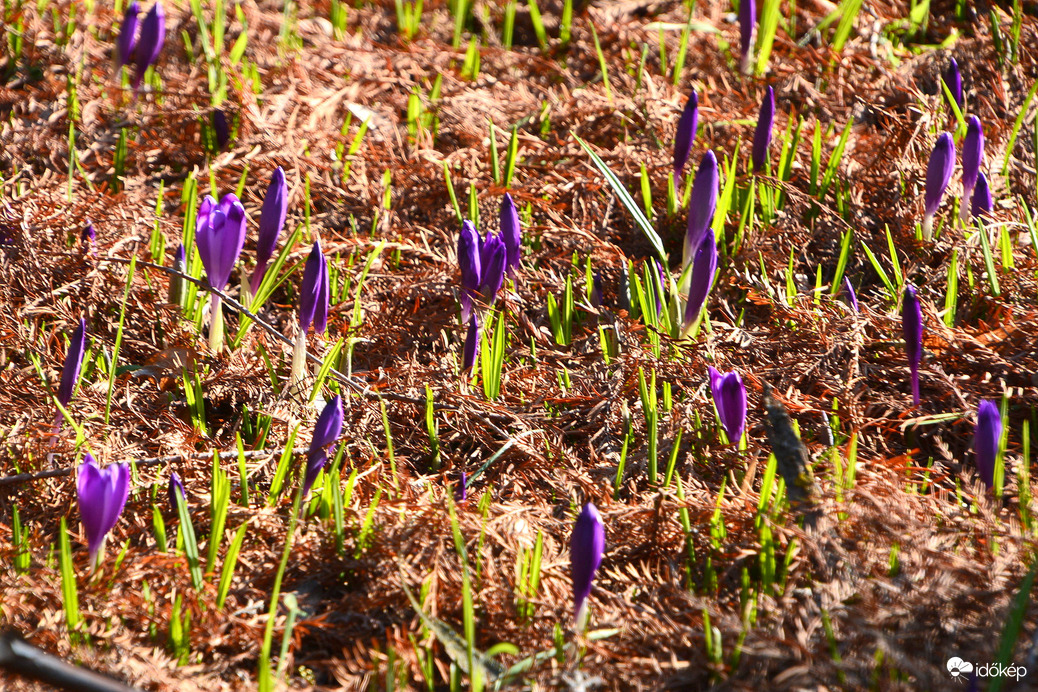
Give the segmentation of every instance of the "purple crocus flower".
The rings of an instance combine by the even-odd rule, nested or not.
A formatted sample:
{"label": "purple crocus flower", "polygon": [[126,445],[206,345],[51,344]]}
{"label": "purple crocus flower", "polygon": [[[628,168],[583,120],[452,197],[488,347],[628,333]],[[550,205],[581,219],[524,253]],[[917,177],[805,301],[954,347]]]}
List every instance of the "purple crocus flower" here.
{"label": "purple crocus flower", "polygon": [[963,97],[963,86],[960,71],[957,63],[955,59],[951,57],[949,65],[942,78],[952,95],[961,113],[964,104]]}
{"label": "purple crocus flower", "polygon": [[686,337],[697,321],[704,307],[717,269],[718,255],[715,236],[712,228],[708,227],[705,237],[700,245],[693,262],[690,279],[690,284],[681,333],[682,338]]}
{"label": "purple crocus flower", "polygon": [[509,193],[505,193],[501,204],[499,217],[500,221],[500,236],[504,243],[507,253],[506,270],[510,276],[514,276],[519,267],[521,259],[521,230],[519,216],[513,200]]}
{"label": "purple crocus flower", "polygon": [[[222,291],[229,281],[230,275],[244,244],[246,228],[245,211],[235,194],[229,193],[217,204],[213,197],[206,196],[199,208],[196,224],[196,244],[211,288]],[[222,348],[223,336],[222,298],[214,293],[211,300],[210,317],[210,346],[215,352]]]}
{"label": "purple crocus flower", "polygon": [[721,422],[731,443],[737,444],[741,438],[744,431],[747,406],[746,390],[739,374],[733,371],[724,375],[710,365],[709,369],[710,385],[714,401]]}
{"label": "purple crocus flower", "polygon": [[978,176],[977,183],[972,195],[971,206],[972,217],[976,218],[990,214],[993,207],[993,200],[987,177],[982,171]]}
{"label": "purple crocus flower", "polygon": [[176,472],[171,472],[168,485],[168,495],[170,506],[173,512],[178,512],[177,496],[186,502],[186,492],[183,483]]}
{"label": "purple crocus flower", "polygon": [[498,292],[503,284],[507,260],[507,250],[504,242],[498,235],[488,234],[480,249],[481,274],[479,292],[485,301],[492,305]]}
{"label": "purple crocus flower", "polygon": [[913,403],[916,407],[920,404],[919,381],[919,368],[922,356],[922,336],[924,328],[921,306],[914,286],[908,285],[905,290],[902,313],[902,327],[910,368]]}
{"label": "purple crocus flower", "polygon": [[851,305],[855,312],[860,312],[858,302],[854,288],[850,281],[849,277],[844,277],[844,287]]}
{"label": "purple crocus flower", "polygon": [[216,147],[217,151],[221,151],[227,147],[230,139],[230,131],[226,113],[221,109],[217,108],[212,113],[212,123]]}
{"label": "purple crocus flower", "polygon": [[135,91],[139,87],[147,68],[155,64],[163,46],[165,29],[164,12],[161,2],[156,2],[145,17],[142,24],[134,55],[136,68],[133,84]]}
{"label": "purple crocus flower", "polygon": [[120,32],[116,44],[115,53],[116,71],[133,60],[137,39],[137,33],[139,25],[140,2],[134,0],[127,8],[122,21]]}
{"label": "purple crocus flower", "polygon": [[471,221],[465,219],[459,236],[457,252],[461,275],[461,289],[462,322],[468,322],[472,309],[472,299],[475,293],[479,291],[482,272],[481,265],[480,247],[482,244],[479,235]]}
{"label": "purple crocus flower", "polygon": [[602,561],[605,544],[604,526],[598,511],[591,502],[585,504],[575,524],[571,538],[571,572],[573,589],[574,617],[580,629],[586,613],[586,601],[591,592],[593,578]]}
{"label": "purple crocus flower", "polygon": [[962,156],[962,175],[963,193],[960,203],[960,217],[965,223],[971,210],[970,205],[977,182],[983,160],[984,146],[984,136],[980,120],[975,115],[970,117],[963,145]]}
{"label": "purple crocus flower", "polygon": [[459,480],[455,492],[456,501],[460,504],[463,504],[467,502],[467,475],[464,471],[460,471]]}
{"label": "purple crocus flower", "polygon": [[283,169],[279,166],[274,170],[263,201],[258,227],[257,256],[257,264],[250,281],[250,289],[255,296],[266,273],[267,266],[275,251],[278,239],[286,220],[288,203],[286,178]]}
{"label": "purple crocus flower", "polygon": [[300,296],[299,319],[300,330],[304,335],[312,324],[316,332],[321,333],[326,332],[329,296],[329,286],[326,260],[320,247],[319,241],[315,241],[304,267]]}
{"label": "purple crocus flower", "polygon": [[327,447],[338,440],[342,432],[343,424],[343,414],[341,396],[336,396],[326,404],[316,422],[311,444],[307,457],[303,488],[303,497],[307,496],[319,472],[326,462],[328,452]]}
{"label": "purple crocus flower", "polygon": [[752,154],[752,164],[755,172],[762,170],[768,158],[768,149],[771,142],[775,111],[775,100],[773,87],[768,86],[766,94],[761,104],[753,141]]}
{"label": "purple crocus flower", "polygon": [[716,158],[712,151],[706,151],[692,184],[687,230],[683,251],[682,271],[692,261],[713,219],[717,201],[719,180],[718,168]]}
{"label": "purple crocus flower", "polygon": [[96,230],[92,222],[88,221],[86,225],[81,232],[80,239],[85,249],[93,245],[96,240]]}
{"label": "purple crocus flower", "polygon": [[939,207],[951,177],[955,162],[956,154],[951,134],[945,132],[939,136],[929,160],[926,179],[925,200],[925,210],[923,224],[923,236],[925,240],[930,240],[932,236],[932,229],[933,217]]}
{"label": "purple crocus flower", "polygon": [[675,186],[679,187],[684,167],[687,163],[696,134],[698,118],[698,95],[694,88],[690,94],[678,122],[674,142],[674,161],[673,165]]}
{"label": "purple crocus flower", "polygon": [[[62,372],[57,394],[57,399],[63,407],[67,407],[71,400],[74,389],[79,379],[82,362],[86,346],[86,328],[85,319],[81,318],[71,337]],[[58,421],[60,422],[62,414],[58,413]]]}
{"label": "purple crocus flower", "polygon": [[1001,436],[1002,426],[1001,416],[998,408],[994,402],[984,400],[980,401],[974,439],[974,446],[977,468],[982,481],[989,490],[994,484],[994,470]]}
{"label": "purple crocus flower", "polygon": [[462,372],[470,371],[475,365],[480,338],[480,326],[476,315],[473,311],[469,316],[468,328],[463,348],[462,367]]}
{"label": "purple crocus flower", "polygon": [[78,501],[82,522],[88,545],[90,569],[94,569],[106,536],[116,523],[124,508],[129,492],[130,469],[126,463],[112,464],[101,470],[91,454],[87,453],[78,469],[77,482]]}
{"label": "purple crocus flower", "polygon": [[754,0],[740,0],[738,17],[740,30],[740,43],[741,67],[744,74],[749,74],[751,71],[751,52],[754,30],[756,22],[756,6]]}

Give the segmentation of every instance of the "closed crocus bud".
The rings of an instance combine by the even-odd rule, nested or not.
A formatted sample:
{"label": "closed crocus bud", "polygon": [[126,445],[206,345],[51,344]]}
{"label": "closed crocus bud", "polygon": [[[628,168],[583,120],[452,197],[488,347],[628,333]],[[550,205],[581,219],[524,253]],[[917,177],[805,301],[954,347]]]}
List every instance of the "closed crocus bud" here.
{"label": "closed crocus bud", "polygon": [[844,277],[844,287],[849,301],[855,313],[860,312],[858,302],[854,288],[850,281],[849,277]]}
{"label": "closed crocus bud", "polygon": [[481,247],[481,276],[479,292],[488,304],[493,304],[497,293],[503,285],[507,260],[507,251],[504,243],[499,236],[489,234]]}
{"label": "closed crocus bud", "polygon": [[960,71],[957,63],[955,59],[951,57],[949,65],[942,78],[952,95],[961,113],[964,104],[963,97],[963,89]]}
{"label": "closed crocus bud", "polygon": [[[218,203],[210,196],[206,197],[200,206],[196,222],[196,245],[205,270],[210,287],[221,292],[227,284],[244,244],[246,225],[245,210],[235,194],[229,193]],[[222,348],[223,338],[222,298],[214,293],[211,300],[210,315],[210,347],[217,352]]]}
{"label": "closed crocus bud", "polygon": [[724,375],[711,366],[709,370],[710,384],[713,398],[721,423],[724,428],[730,442],[737,444],[742,436],[745,424],[747,405],[746,390],[739,374],[734,371]]}
{"label": "closed crocus bud", "polygon": [[592,288],[590,297],[590,301],[593,307],[597,308],[601,306],[603,299],[603,286],[601,274],[600,272],[595,272],[593,279]]}
{"label": "closed crocus bud", "polygon": [[978,176],[977,183],[972,195],[971,206],[971,211],[974,218],[978,218],[990,214],[993,208],[993,199],[990,190],[987,177],[982,171]]}
{"label": "closed crocus bud", "polygon": [[226,113],[221,109],[215,109],[212,113],[212,124],[216,147],[217,151],[221,151],[226,148],[230,140],[230,129]]}
{"label": "closed crocus bud", "polygon": [[923,224],[923,238],[929,241],[932,237],[932,229],[933,217],[939,207],[951,177],[955,162],[956,154],[952,136],[948,133],[942,133],[938,138],[930,157],[927,170],[925,196],[925,208]]}
{"label": "closed crocus bud", "polygon": [[509,193],[505,193],[501,203],[499,219],[500,223],[500,234],[507,252],[506,270],[510,276],[514,276],[519,268],[521,257],[521,230],[519,216],[513,200]]}
{"label": "closed crocus bud", "polygon": [[974,440],[977,468],[982,481],[989,490],[994,484],[994,470],[1001,436],[1002,426],[1001,416],[998,407],[992,401],[980,401]]}
{"label": "closed crocus bud", "polygon": [[971,209],[970,204],[983,161],[984,143],[984,137],[981,123],[977,116],[971,116],[968,122],[967,132],[963,142],[962,159],[962,177],[963,193],[960,203],[960,218],[965,222]]}
{"label": "closed crocus bud", "polygon": [[482,273],[480,252],[481,240],[477,231],[471,221],[465,219],[459,236],[457,252],[461,275],[461,288],[462,322],[468,322],[472,307],[472,296],[479,291]]}
{"label": "closed crocus bud", "polygon": [[143,20],[134,55],[136,67],[136,71],[133,84],[135,91],[139,86],[147,69],[155,63],[163,47],[165,30],[164,10],[160,2],[156,2]]}
{"label": "closed crocus bud", "polygon": [[300,292],[299,323],[301,332],[305,334],[312,324],[317,332],[323,333],[326,327],[328,304],[329,297],[328,292],[327,267],[326,260],[320,247],[319,241],[315,241],[305,265]]}
{"label": "closed crocus bud", "polygon": [[476,315],[473,311],[469,318],[466,338],[464,343],[461,368],[462,372],[470,371],[475,365],[477,356],[480,338],[480,326]]}
{"label": "closed crocus bud", "polygon": [[117,521],[123,510],[128,496],[130,475],[129,465],[123,463],[109,465],[103,469],[99,468],[94,458],[88,452],[78,469],[77,482],[78,501],[82,522],[88,545],[90,569],[94,570],[106,537]]}
{"label": "closed crocus bud", "polygon": [[67,407],[71,401],[72,395],[79,378],[81,366],[86,346],[86,330],[85,319],[81,318],[71,337],[64,364],[57,394],[57,398],[63,407]]}
{"label": "closed crocus bud", "polygon": [[464,471],[460,471],[459,480],[455,492],[456,501],[460,504],[467,503],[467,475]]}
{"label": "closed crocus bud", "polygon": [[251,292],[255,295],[266,273],[267,266],[275,251],[278,239],[286,220],[288,203],[286,178],[283,169],[279,166],[274,170],[263,201],[258,227],[257,256],[257,264],[250,281]]}
{"label": "closed crocus bud", "polygon": [[126,9],[121,26],[115,49],[116,70],[133,61],[135,47],[137,42],[137,33],[139,25],[140,3],[135,0]]}
{"label": "closed crocus bud", "polygon": [[716,207],[718,193],[719,175],[716,157],[712,151],[706,151],[693,182],[690,200],[688,222],[683,252],[682,272],[693,259],[711,224]]}
{"label": "closed crocus bud", "polygon": [[758,120],[755,131],[752,150],[752,162],[754,171],[757,172],[763,169],[768,157],[768,150],[771,142],[775,111],[775,100],[773,87],[769,86],[760,108]]}
{"label": "closed crocus bud", "polygon": [[583,623],[586,613],[586,601],[591,592],[594,576],[602,561],[605,544],[604,526],[598,511],[591,502],[585,504],[575,524],[571,539],[571,568],[574,608],[574,618],[579,629],[583,629]]}
{"label": "closed crocus bud", "polygon": [[679,186],[684,167],[687,163],[696,134],[698,119],[698,95],[694,88],[690,94],[678,122],[674,143],[674,161],[673,165],[675,186]]}
{"label": "closed crocus bud", "polygon": [[688,296],[686,304],[681,332],[682,339],[687,337],[703,310],[717,269],[718,257],[715,235],[712,228],[708,228],[706,236],[701,244],[693,262],[689,284]]}
{"label": "closed crocus bud", "polygon": [[902,329],[910,368],[913,403],[916,407],[920,404],[919,381],[919,368],[922,356],[922,336],[924,327],[921,307],[915,287],[908,285],[905,290],[902,313]]}
{"label": "closed crocus bud", "polygon": [[328,446],[336,442],[341,435],[343,426],[343,414],[341,396],[336,396],[326,404],[316,422],[311,444],[307,457],[303,488],[303,497],[307,496],[314,481],[326,462],[329,451]]}
{"label": "closed crocus bud", "polygon": [[738,13],[740,32],[740,44],[741,68],[744,74],[750,74],[752,66],[751,63],[751,51],[756,20],[756,6],[754,0],[740,0]]}
{"label": "closed crocus bud", "polygon": [[186,492],[183,484],[176,472],[171,472],[167,489],[170,506],[173,512],[178,512],[178,497],[182,500],[186,502]]}

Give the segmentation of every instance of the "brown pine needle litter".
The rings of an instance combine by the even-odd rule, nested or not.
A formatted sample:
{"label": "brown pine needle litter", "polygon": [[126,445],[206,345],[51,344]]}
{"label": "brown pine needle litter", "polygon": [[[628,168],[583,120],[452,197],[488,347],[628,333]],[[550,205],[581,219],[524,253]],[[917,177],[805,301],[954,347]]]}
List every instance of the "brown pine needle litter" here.
{"label": "brown pine needle litter", "polygon": [[[1029,432],[1038,431],[1038,301],[1035,223],[1037,22],[1033,4],[932,2],[921,26],[904,2],[779,2],[779,28],[762,77],[740,75],[735,5],[685,1],[574,1],[568,42],[562,41],[563,1],[518,2],[510,50],[502,41],[508,2],[426,0],[414,38],[398,30],[398,1],[228,3],[222,70],[231,142],[217,152],[207,136],[214,106],[203,36],[189,3],[166,0],[166,45],[137,99],[112,72],[112,51],[123,15],[106,2],[5,2],[0,61],[0,627],[59,657],[146,690],[256,690],[261,647],[282,548],[292,539],[271,646],[274,684],[317,689],[444,689],[469,687],[464,594],[471,590],[475,657],[489,684],[519,689],[938,690],[966,684],[950,674],[948,659],[1026,668],[1025,676],[1001,678],[1002,689],[1038,689],[1038,617],[1026,594],[1035,553]],[[643,213],[642,165],[657,229],[677,278],[688,210],[666,210],[674,128],[691,87],[699,93],[699,130],[684,176],[712,149],[736,192],[717,239],[723,249],[703,328],[691,342],[660,334],[625,302],[624,266],[630,261],[639,280],[653,247],[575,137],[584,140],[620,178]],[[252,271],[260,206],[273,168],[283,166],[288,181],[288,219],[277,253],[300,227],[271,293],[234,349],[208,350],[204,314],[191,321],[166,300],[173,254],[184,235],[188,181],[215,197],[239,188],[249,220],[245,249],[225,292],[226,339],[238,337],[240,287]],[[500,397],[484,395],[485,362],[473,379],[458,374],[465,331],[458,318],[457,216],[444,175],[446,165],[460,212],[468,218],[473,190],[480,231],[497,230],[501,197],[511,192],[525,233],[522,267],[496,298],[508,329]],[[957,128],[939,84],[952,55],[963,71],[967,113],[982,120],[995,210],[984,226],[999,288],[994,288],[976,228],[956,226],[961,161],[939,212],[936,242],[917,241],[927,160],[937,134]],[[328,338],[311,337],[307,395],[330,348],[343,341],[315,405],[285,393],[303,262],[317,237],[334,272]],[[103,464],[136,461],[129,499],[96,572],[89,574],[74,471],[87,449]],[[326,479],[318,482],[292,538],[287,533],[313,424],[330,388],[343,395],[345,421],[339,473],[340,517]],[[588,632],[573,631],[569,543],[574,520],[585,501],[596,504],[606,528],[605,556],[592,587]],[[979,401],[1005,402],[1004,485],[999,495],[981,485],[970,446]],[[706,367],[740,371],[749,397],[745,444],[721,442]],[[770,84],[778,101],[769,170],[754,182],[782,203],[765,217],[761,195],[747,205],[749,149],[761,96]],[[921,406],[912,407],[898,300],[904,281],[918,287],[924,319]],[[204,569],[211,541],[220,542],[210,572],[196,590],[165,488],[172,469],[182,478]],[[85,316],[90,351],[53,448],[54,396],[71,330]],[[68,632],[59,554],[60,519],[68,524],[81,624]],[[639,371],[657,386],[657,485],[649,484],[650,430],[639,389]],[[554,336],[547,301],[563,299],[569,279],[576,306],[569,344]],[[213,538],[213,453],[231,486],[223,535]],[[845,269],[863,308],[855,314],[834,282],[845,233],[854,233]],[[222,608],[217,606],[225,560],[239,527],[246,526]],[[603,301],[593,308],[585,287],[587,262],[602,277]],[[295,448],[279,498],[267,501],[285,448]],[[43,690],[37,683],[0,671],[3,690]],[[462,471],[468,476],[467,499],[456,504],[459,551],[450,512]],[[800,130],[789,169],[778,169],[784,140]],[[507,188],[504,169],[513,128],[519,157]],[[769,415],[783,450],[769,473]],[[78,239],[88,218],[98,233],[91,247]],[[832,44],[848,12],[847,41],[839,53]],[[673,74],[687,26],[689,44],[677,81]],[[454,50],[456,6],[469,7]],[[168,550],[160,551],[155,515],[162,518]],[[546,49],[538,46],[536,15],[545,21]],[[826,168],[849,122],[843,155]],[[245,49],[232,60],[232,48],[247,26]],[[427,385],[436,439],[427,430]],[[591,25],[609,75],[606,87]],[[958,286],[948,303],[950,266]]]}

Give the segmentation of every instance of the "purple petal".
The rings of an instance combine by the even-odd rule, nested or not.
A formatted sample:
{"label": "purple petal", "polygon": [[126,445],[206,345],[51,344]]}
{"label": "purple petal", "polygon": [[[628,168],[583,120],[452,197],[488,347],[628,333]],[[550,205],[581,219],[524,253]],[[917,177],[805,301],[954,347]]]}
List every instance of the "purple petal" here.
{"label": "purple petal", "polygon": [[106,534],[113,528],[124,508],[129,489],[129,466],[125,464],[113,464],[103,469],[99,468],[89,452],[84,458],[84,463],[80,465],[77,480],[77,493],[81,517],[92,562]]}
{"label": "purple petal", "polygon": [[274,170],[262,205],[258,227],[257,256],[257,270],[261,267],[265,267],[274,254],[279,236],[284,226],[287,214],[287,184],[283,169],[279,166]]}
{"label": "purple petal", "polygon": [[990,214],[993,208],[993,200],[987,177],[983,172],[980,172],[972,195],[971,206],[971,210],[973,217],[979,217]]}
{"label": "purple petal", "polygon": [[505,245],[507,253],[506,271],[513,275],[519,267],[521,259],[521,230],[519,216],[513,200],[509,193],[505,193],[500,207],[500,235]]}
{"label": "purple petal", "polygon": [[706,151],[693,182],[689,207],[688,223],[683,255],[683,270],[694,256],[712,222],[717,202],[719,178],[718,168],[716,158],[712,151]]}
{"label": "purple petal", "polygon": [[481,255],[482,274],[479,291],[483,297],[489,304],[493,304],[497,293],[503,284],[507,259],[507,252],[504,242],[497,235],[488,235],[484,243]]}
{"label": "purple petal", "polygon": [[139,24],[140,3],[134,0],[127,8],[122,21],[120,33],[117,40],[115,53],[117,70],[123,66],[131,62],[137,41],[137,32]]}
{"label": "purple petal", "polygon": [[958,65],[955,59],[951,58],[948,68],[942,77],[943,81],[948,85],[949,90],[953,96],[957,105],[961,111],[963,107],[963,89],[961,76]]}
{"label": "purple petal", "polygon": [[977,116],[970,116],[967,131],[963,144],[962,157],[962,179],[963,187],[967,192],[967,199],[975,187],[983,159],[984,145],[984,137],[981,123]]}
{"label": "purple petal", "polygon": [[574,608],[574,618],[578,617],[587,598],[590,594],[594,576],[602,561],[605,544],[604,526],[596,507],[591,503],[586,503],[577,519],[571,538],[571,568]]}
{"label": "purple petal", "polygon": [[86,330],[85,319],[81,318],[71,337],[62,372],[57,395],[58,400],[65,408],[69,404],[79,376],[86,345]]}
{"label": "purple petal", "polygon": [[471,221],[465,220],[463,224],[459,237],[457,250],[458,260],[461,271],[462,303],[463,321],[468,321],[468,316],[472,294],[479,290],[481,275],[480,246],[482,242],[480,237]]}
{"label": "purple petal", "polygon": [[674,170],[675,186],[679,185],[683,170],[688,160],[696,134],[698,118],[698,93],[693,89],[680,116],[677,126],[674,143]]}
{"label": "purple petal", "polygon": [[696,253],[691,272],[690,285],[682,329],[686,330],[691,328],[703,309],[712,284],[717,267],[718,258],[715,235],[711,228],[707,228],[706,235]]}
{"label": "purple petal", "polygon": [[140,35],[136,47],[135,55],[136,71],[133,85],[136,90],[139,85],[147,68],[155,63],[163,47],[165,29],[164,10],[160,2],[156,2],[143,20]]}
{"label": "purple petal", "polygon": [[325,303],[323,309],[326,322],[327,310],[327,276],[326,261],[321,250],[319,240],[315,242],[305,264],[300,291],[299,314],[299,321],[300,329],[305,333],[318,315],[321,303]]}
{"label": "purple petal", "polygon": [[337,396],[326,404],[316,422],[311,444],[307,459],[303,490],[304,497],[308,494],[313,483],[327,459],[327,446],[337,441],[341,435],[343,424],[343,415],[341,397]]}
{"label": "purple petal", "polygon": [[850,281],[849,277],[844,277],[844,287],[851,305],[855,312],[860,312],[857,298],[853,286]]}
{"label": "purple petal", "polygon": [[722,376],[719,385],[719,390],[714,392],[715,401],[723,401],[721,420],[729,439],[733,443],[737,443],[741,437],[745,426],[747,403],[745,387],[739,374],[734,371]]}
{"label": "purple petal", "polygon": [[775,100],[773,87],[769,86],[766,94],[761,104],[752,147],[752,160],[754,171],[760,171],[764,166],[767,160],[769,146],[771,142],[775,111]]}
{"label": "purple petal", "polygon": [[946,132],[939,136],[929,160],[926,179],[925,202],[925,212],[928,217],[932,217],[938,209],[951,177],[955,162],[956,154],[954,145],[951,135]]}
{"label": "purple petal", "polygon": [[462,365],[462,372],[469,371],[474,367],[476,360],[480,338],[480,326],[474,311],[470,316],[468,324],[468,328],[463,348]]}
{"label": "purple petal", "polygon": [[230,139],[230,131],[227,116],[224,110],[217,108],[212,113],[212,123],[217,151],[221,151],[227,147]]}
{"label": "purple petal", "polygon": [[245,229],[245,212],[239,200],[233,193],[229,193],[217,204],[211,196],[207,196],[200,206],[196,223],[196,242],[201,260],[205,268],[209,286],[221,291],[228,283],[230,275],[244,245]]}
{"label": "purple petal", "polygon": [[81,232],[81,242],[85,244],[93,244],[96,239],[96,231],[92,222],[88,221],[86,225]]}
{"label": "purple petal", "polygon": [[183,484],[180,478],[175,472],[171,472],[168,487],[168,496],[171,509],[175,512],[178,512],[177,499],[178,494],[186,503],[186,492]]}
{"label": "purple petal", "polygon": [[978,471],[986,487],[990,489],[994,484],[994,473],[1002,427],[1001,416],[998,408],[992,401],[980,401],[974,440],[974,446]]}
{"label": "purple petal", "polygon": [[919,386],[919,367],[922,355],[922,347],[923,321],[921,307],[915,288],[909,285],[905,290],[902,314],[902,328],[911,374],[911,383],[913,394],[913,402],[917,407],[920,403]]}
{"label": "purple petal", "polygon": [[756,6],[754,0],[740,0],[738,17],[740,30],[740,53],[744,65],[747,64],[749,57],[752,41],[753,32],[756,21]]}

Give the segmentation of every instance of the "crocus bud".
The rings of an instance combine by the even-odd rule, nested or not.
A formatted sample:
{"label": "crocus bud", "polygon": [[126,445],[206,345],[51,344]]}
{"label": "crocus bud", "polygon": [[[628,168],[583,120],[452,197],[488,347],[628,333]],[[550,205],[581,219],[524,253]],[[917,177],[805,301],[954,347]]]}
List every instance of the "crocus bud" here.
{"label": "crocus bud", "polygon": [[139,38],[135,50],[136,71],[133,83],[134,90],[138,89],[147,68],[155,63],[163,47],[165,29],[164,10],[160,2],[156,2],[145,17],[142,24]]}
{"label": "crocus bud", "polygon": [[924,327],[921,306],[917,296],[916,289],[909,284],[905,290],[903,302],[902,317],[902,329],[910,368],[913,403],[916,407],[920,404],[919,381],[919,370],[922,354],[922,336]]}
{"label": "crocus bud", "polygon": [[596,272],[593,277],[592,290],[591,289],[590,301],[593,307],[597,308],[601,306],[603,299],[603,286],[601,274],[600,272]]}
{"label": "crocus bud", "polygon": [[739,374],[734,371],[724,375],[711,366],[709,370],[710,384],[714,402],[722,425],[725,430],[730,442],[737,444],[742,436],[745,424],[747,405],[746,390]]}
{"label": "crocus bud", "polygon": [[216,147],[217,151],[221,151],[226,148],[229,143],[230,137],[230,131],[226,113],[221,109],[217,108],[212,113],[212,124]]}
{"label": "crocus bud", "polygon": [[480,339],[480,326],[476,314],[472,312],[469,318],[468,327],[463,349],[462,366],[462,372],[470,371],[475,365]]}
{"label": "crocus bud", "polygon": [[679,186],[684,167],[688,160],[696,134],[698,118],[698,95],[694,88],[690,94],[678,122],[674,143],[674,173],[675,185]]}
{"label": "crocus bud", "polygon": [[312,323],[316,332],[324,333],[326,329],[329,297],[329,289],[326,260],[320,247],[319,241],[315,242],[305,264],[300,293],[299,323],[301,332],[306,333]]}
{"label": "crocus bud", "polygon": [[92,222],[88,221],[86,225],[82,230],[80,235],[81,247],[84,252],[90,251],[93,247],[96,241],[96,230]]}
{"label": "crocus bud", "polygon": [[116,70],[133,61],[135,47],[137,42],[137,32],[139,24],[140,3],[135,0],[126,9],[121,26],[115,49]]}
{"label": "crocus bud", "polygon": [[86,330],[85,319],[81,318],[77,327],[72,334],[66,356],[56,397],[63,407],[67,407],[71,401],[72,395],[79,378],[81,366],[86,346]]}
{"label": "crocus bud", "polygon": [[186,502],[186,492],[183,484],[176,472],[171,472],[167,489],[170,506],[173,512],[178,512],[178,506],[177,501],[178,495],[181,500]]}
{"label": "crocus bud", "polygon": [[519,267],[521,258],[521,230],[519,216],[513,200],[509,193],[505,193],[500,208],[500,234],[507,252],[506,270],[510,276],[514,276]]}
{"label": "crocus bud", "polygon": [[507,251],[504,243],[500,237],[489,233],[480,250],[481,275],[479,292],[487,303],[492,305],[498,292],[503,284],[507,259]]}
{"label": "crocus bud", "polygon": [[712,229],[708,227],[706,234],[696,254],[691,271],[690,282],[681,333],[682,338],[686,338],[700,316],[705,304],[717,269],[718,257],[715,235]]}
{"label": "crocus bud", "polygon": [[942,78],[952,95],[961,113],[963,106],[963,89],[961,76],[958,65],[955,59],[951,57],[949,65]]}
{"label": "crocus bud", "polygon": [[932,236],[932,227],[933,217],[939,207],[951,177],[955,162],[956,154],[954,145],[951,135],[946,132],[939,136],[929,160],[926,179],[925,200],[925,210],[923,224],[923,236],[925,240],[930,240]]}
{"label": "crocus bud", "polygon": [[326,404],[316,422],[311,444],[307,457],[303,488],[303,497],[307,496],[314,481],[326,462],[329,451],[327,447],[338,440],[342,432],[343,424],[343,414],[341,396],[336,396]]}
{"label": "crocus bud", "polygon": [[844,287],[849,301],[855,313],[860,312],[858,302],[854,288],[850,281],[849,277],[844,277]]}
{"label": "crocus bud", "polygon": [[979,172],[976,186],[974,189],[971,202],[971,211],[974,218],[990,214],[993,207],[993,200],[987,177],[983,172]]}
{"label": "crocus bud", "polygon": [[768,149],[771,142],[775,111],[775,100],[773,87],[768,86],[766,94],[761,104],[752,147],[752,162],[754,171],[757,172],[763,169],[768,157]]}
{"label": "crocus bud", "polygon": [[719,176],[716,158],[712,151],[706,151],[692,184],[687,230],[683,251],[682,271],[694,257],[707,231],[710,227],[715,212],[718,194]]}
{"label": "crocus bud", "polygon": [[459,504],[467,502],[467,476],[465,472],[461,471],[459,476],[459,480],[455,492],[455,496],[456,500]]}
{"label": "crocus bud", "polygon": [[235,194],[227,193],[218,204],[211,196],[207,196],[200,205],[196,225],[196,242],[199,254],[206,272],[209,285],[214,289],[221,290],[227,285],[230,275],[244,245],[246,226],[245,210]]}
{"label": "crocus bud", "polygon": [[741,69],[744,74],[750,74],[752,66],[750,58],[755,25],[756,23],[756,8],[754,0],[740,0],[738,17],[740,30],[740,43]]}
{"label": "crocus bud", "polygon": [[963,193],[960,203],[960,217],[963,221],[967,221],[974,189],[975,189],[983,160],[984,144],[984,136],[980,120],[975,115],[970,117],[963,145],[962,156],[962,177]]}
{"label": "crocus bud", "polygon": [[1001,414],[995,403],[986,400],[980,401],[974,439],[974,446],[977,468],[982,481],[988,489],[993,488],[995,464],[998,451],[1002,428]]}
{"label": "crocus bud", "polygon": [[90,569],[95,567],[106,536],[116,523],[124,508],[128,496],[130,475],[129,465],[123,463],[109,465],[103,469],[99,468],[91,454],[87,453],[78,469],[77,482],[78,501],[82,522],[88,545]]}
{"label": "crocus bud", "polygon": [[286,178],[283,169],[279,166],[274,170],[263,201],[258,228],[257,255],[257,264],[250,281],[251,292],[255,295],[265,275],[267,266],[275,251],[278,239],[286,220],[288,203]]}
{"label": "crocus bud", "polygon": [[480,240],[479,235],[471,221],[464,220],[459,238],[457,252],[459,265],[461,270],[461,288],[462,322],[468,322],[472,307],[472,296],[479,291],[481,275]]}
{"label": "crocus bud", "polygon": [[575,524],[571,538],[571,572],[573,589],[574,617],[580,629],[586,613],[586,601],[591,592],[593,578],[602,561],[605,544],[605,535],[603,523],[596,507],[590,502],[585,504]]}

